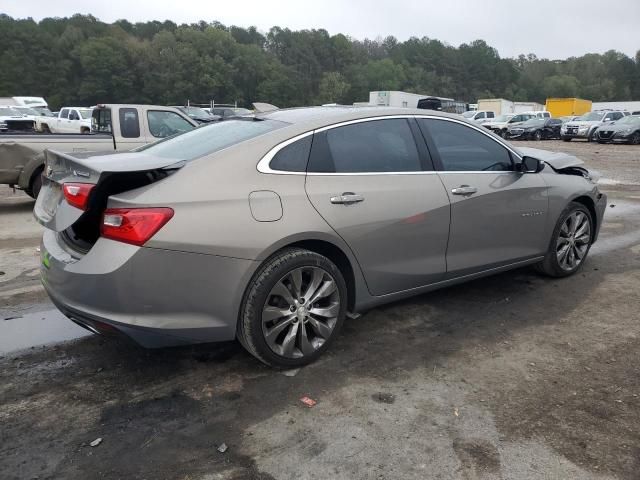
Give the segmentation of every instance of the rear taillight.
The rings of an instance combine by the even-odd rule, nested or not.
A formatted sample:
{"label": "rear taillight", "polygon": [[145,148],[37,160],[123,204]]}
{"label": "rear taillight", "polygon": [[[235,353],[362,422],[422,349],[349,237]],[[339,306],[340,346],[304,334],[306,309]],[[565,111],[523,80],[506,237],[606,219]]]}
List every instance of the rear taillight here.
{"label": "rear taillight", "polygon": [[101,228],[101,236],[106,238],[131,244],[141,246],[147,242],[153,235],[172,218],[174,211],[170,208],[159,207],[157,208],[117,208],[107,209],[104,213]]}
{"label": "rear taillight", "polygon": [[66,201],[71,205],[82,210],[86,210],[88,204],[89,196],[95,184],[79,183],[63,183],[63,191]]}

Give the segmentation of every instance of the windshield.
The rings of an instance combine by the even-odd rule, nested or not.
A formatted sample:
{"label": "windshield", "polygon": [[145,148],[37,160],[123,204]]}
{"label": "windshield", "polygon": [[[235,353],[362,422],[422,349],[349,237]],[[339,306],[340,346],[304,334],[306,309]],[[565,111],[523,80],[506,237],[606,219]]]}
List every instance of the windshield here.
{"label": "windshield", "polygon": [[468,112],[465,112],[461,115],[465,118],[472,118],[476,113],[476,111],[466,111]]}
{"label": "windshield", "polygon": [[626,116],[621,119],[615,122],[618,125],[636,125],[640,124],[640,117],[636,116]]}
{"label": "windshield", "polygon": [[49,116],[51,117],[56,116],[46,107],[33,107],[34,110],[38,112],[39,115],[44,116]]}
{"label": "windshield", "polygon": [[526,121],[522,124],[522,127],[538,127],[544,125],[545,121],[544,119],[540,119],[536,118],[534,119],[530,119]]}
{"label": "windshield", "polygon": [[253,113],[249,110],[245,108],[237,108],[233,109],[235,115],[243,115],[249,114]]}
{"label": "windshield", "polygon": [[579,117],[575,120],[582,121],[599,121],[602,119],[603,115],[602,113],[596,112],[590,112]]}
{"label": "windshield", "polygon": [[92,109],[78,109],[78,110],[80,114],[83,119],[90,119],[92,116]]}
{"label": "windshield", "polygon": [[39,114],[33,108],[27,107],[12,107],[17,110],[21,113],[27,115],[33,115],[38,116]]}
{"label": "windshield", "polygon": [[287,125],[289,123],[273,120],[257,120],[251,119],[245,120],[236,119],[205,125],[185,133],[179,134],[140,148],[135,151],[143,151],[147,154],[164,158],[179,160],[192,160],[218,151]]}
{"label": "windshield", "polygon": [[0,116],[18,116],[21,114],[20,113],[12,108],[8,107],[0,107]]}
{"label": "windshield", "polygon": [[495,122],[506,122],[513,118],[513,115],[501,115],[497,117],[496,117],[494,121]]}
{"label": "windshield", "polygon": [[209,112],[208,112],[202,108],[190,106],[188,107],[182,107],[182,110],[190,116],[195,117],[207,118],[207,117],[211,116]]}

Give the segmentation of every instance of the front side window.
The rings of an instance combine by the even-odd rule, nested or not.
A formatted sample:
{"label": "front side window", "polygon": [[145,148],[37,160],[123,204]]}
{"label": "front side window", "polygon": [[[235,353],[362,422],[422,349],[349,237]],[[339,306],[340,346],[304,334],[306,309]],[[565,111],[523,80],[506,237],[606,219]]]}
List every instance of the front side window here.
{"label": "front side window", "polygon": [[151,110],[147,112],[148,125],[151,135],[157,138],[165,138],[179,133],[183,133],[191,130],[195,127],[182,117],[174,112],[166,111],[155,111]]}
{"label": "front side window", "polygon": [[510,154],[506,148],[489,136],[465,125],[450,121],[429,119],[418,119],[421,129],[430,135],[439,154],[442,165],[443,171],[510,171],[514,169]]}
{"label": "front side window", "polygon": [[368,121],[334,128],[319,133],[314,136],[314,145],[309,164],[309,171],[323,173],[347,173],[410,172],[422,171],[422,167],[413,135],[407,119],[389,119]]}
{"label": "front side window", "polygon": [[133,108],[120,108],[119,113],[119,119],[121,134],[122,138],[139,138],[140,134],[139,121],[137,109]]}

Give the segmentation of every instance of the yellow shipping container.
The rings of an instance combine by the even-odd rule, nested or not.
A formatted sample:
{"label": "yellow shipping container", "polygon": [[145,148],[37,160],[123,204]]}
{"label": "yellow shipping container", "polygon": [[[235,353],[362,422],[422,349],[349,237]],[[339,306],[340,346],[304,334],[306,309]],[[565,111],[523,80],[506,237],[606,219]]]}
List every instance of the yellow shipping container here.
{"label": "yellow shipping container", "polygon": [[548,98],[546,101],[546,110],[549,111],[552,117],[556,118],[565,116],[580,115],[591,111],[592,105],[592,101],[576,98]]}

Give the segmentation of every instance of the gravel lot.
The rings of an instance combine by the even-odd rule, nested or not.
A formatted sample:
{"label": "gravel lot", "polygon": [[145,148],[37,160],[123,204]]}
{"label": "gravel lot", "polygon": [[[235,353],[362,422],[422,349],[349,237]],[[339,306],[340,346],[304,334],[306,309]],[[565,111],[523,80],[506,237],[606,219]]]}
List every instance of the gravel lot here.
{"label": "gravel lot", "polygon": [[[637,479],[640,465],[640,147],[549,141],[525,145],[575,154],[601,173],[609,202],[600,238],[581,272],[569,279],[551,280],[522,269],[421,296],[370,311],[357,320],[348,320],[338,342],[319,362],[295,372],[278,372],[262,366],[234,343],[151,351],[94,336],[10,353],[11,334],[38,344],[73,337],[78,333],[54,311],[38,284],[38,227],[31,217],[32,199],[0,187],[0,349],[5,348],[0,365],[0,477],[8,479],[77,479],[98,478],[161,479]],[[305,395],[318,401],[311,409],[299,401]],[[223,442],[228,448],[223,454],[217,449]],[[99,446],[88,444],[101,437]]]}

